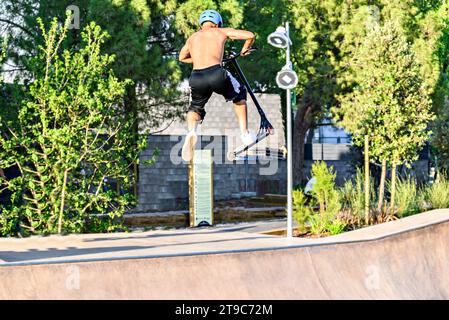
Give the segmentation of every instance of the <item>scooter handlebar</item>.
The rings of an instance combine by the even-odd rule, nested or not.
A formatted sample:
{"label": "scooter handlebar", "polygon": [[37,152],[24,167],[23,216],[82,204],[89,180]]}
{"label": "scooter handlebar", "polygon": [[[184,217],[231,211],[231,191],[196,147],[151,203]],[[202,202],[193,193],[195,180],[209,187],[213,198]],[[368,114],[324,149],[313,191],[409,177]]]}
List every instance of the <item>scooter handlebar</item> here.
{"label": "scooter handlebar", "polygon": [[[231,52],[231,55],[223,59],[223,62],[226,62],[236,59],[241,56],[241,52],[235,53],[237,52]],[[256,48],[251,48],[246,51],[253,52],[257,50],[257,48]]]}

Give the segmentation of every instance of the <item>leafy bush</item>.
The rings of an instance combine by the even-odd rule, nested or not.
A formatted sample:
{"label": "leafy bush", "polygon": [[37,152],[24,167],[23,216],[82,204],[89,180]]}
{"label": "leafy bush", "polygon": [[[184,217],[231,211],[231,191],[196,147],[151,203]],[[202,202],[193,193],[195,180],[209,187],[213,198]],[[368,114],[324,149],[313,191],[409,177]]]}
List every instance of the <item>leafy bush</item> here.
{"label": "leafy bush", "polygon": [[0,168],[15,166],[20,170],[20,176],[9,180],[0,177],[0,186],[7,188],[12,194],[10,204],[0,206],[0,236],[80,232],[109,232],[121,227],[121,217],[126,209],[136,201],[130,191],[132,181],[130,166],[138,160],[138,153],[144,146],[143,137],[137,141],[132,133],[132,119],[122,112],[123,98],[129,81],[119,81],[112,72],[110,67],[114,60],[113,56],[101,53],[101,47],[108,37],[95,23],[91,23],[81,32],[82,42],[76,51],[62,50],[61,45],[67,36],[69,19],[61,26],[55,18],[47,31],[39,20],[45,42],[30,67],[35,80],[30,86],[27,98],[20,104],[16,128],[4,119],[0,119]]}
{"label": "leafy bush", "polygon": [[320,214],[323,215],[327,212],[333,213],[337,214],[341,207],[339,200],[339,196],[335,184],[336,173],[333,172],[333,167],[328,168],[327,164],[323,161],[318,161],[320,162],[315,162],[312,166],[312,175],[315,177],[316,181],[311,192],[317,201],[319,205]]}
{"label": "leafy bush", "polygon": [[333,166],[329,168],[325,162],[322,161],[316,162],[312,165],[312,173],[316,180],[316,181],[311,192],[319,205],[319,212],[312,215],[310,219],[311,229],[311,233],[318,234],[328,232],[330,233],[335,232],[339,233],[343,231],[346,225],[338,219],[338,215],[341,209],[341,199],[340,194],[335,185],[335,181],[336,175],[333,171]]}
{"label": "leafy bush", "polygon": [[324,233],[326,230],[326,223],[323,218],[319,215],[316,214],[312,215],[311,215],[309,219],[310,225],[310,232],[313,234],[318,235]]}
{"label": "leafy bush", "polygon": [[439,173],[434,183],[426,189],[425,194],[426,199],[429,203],[430,207],[434,209],[445,208],[449,208],[449,181],[446,175]]}
{"label": "leafy bush", "polygon": [[344,221],[338,218],[332,221],[332,223],[327,225],[326,229],[331,235],[335,235],[341,233],[346,230],[347,225],[348,224]]}
{"label": "leafy bush", "polygon": [[312,214],[312,209],[306,205],[307,199],[302,189],[293,190],[292,197],[293,195],[293,219],[296,221],[298,230],[300,233],[304,233],[307,229],[306,224],[308,220]]}

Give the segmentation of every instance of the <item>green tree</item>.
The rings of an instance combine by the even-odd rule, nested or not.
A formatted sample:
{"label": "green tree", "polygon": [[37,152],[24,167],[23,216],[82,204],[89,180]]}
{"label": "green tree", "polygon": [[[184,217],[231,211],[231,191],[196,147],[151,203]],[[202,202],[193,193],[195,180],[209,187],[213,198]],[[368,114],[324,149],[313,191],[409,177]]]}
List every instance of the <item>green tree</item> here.
{"label": "green tree", "polygon": [[353,53],[354,46],[362,40],[366,33],[364,29],[368,19],[374,14],[370,4],[374,1],[359,0],[351,1],[328,0],[324,1],[300,0],[298,1],[286,1],[286,19],[291,21],[293,43],[292,54],[292,60],[297,69],[300,81],[296,91],[297,97],[297,109],[294,124],[294,179],[296,183],[301,183],[304,178],[304,145],[306,133],[316,125],[324,116],[328,117],[331,107],[338,105],[337,95],[347,90],[339,81],[342,71],[346,69],[346,61]]}
{"label": "green tree", "polygon": [[242,23],[243,17],[243,7],[239,0],[222,0],[218,1],[214,0],[178,0],[178,6],[175,17],[175,25],[182,35],[186,38],[196,31],[200,29],[198,18],[201,13],[205,10],[210,9],[218,10],[222,16],[227,27],[237,27]]}
{"label": "green tree", "polygon": [[[33,57],[38,54],[39,45],[43,44],[37,19],[39,17],[46,26],[50,23],[54,17],[58,17],[62,24],[65,20],[66,8],[70,5],[76,5],[81,11],[81,18],[85,17],[85,10],[87,6],[87,0],[74,0],[76,1],[64,0],[55,1],[47,0],[3,0],[0,5],[0,9],[2,13],[0,17],[0,25],[7,30],[11,37],[8,56],[15,65],[17,70],[20,71],[20,77],[22,82],[30,81],[32,75],[30,72]],[[65,43],[61,44],[63,48],[80,43],[80,34],[78,30],[72,29],[67,35]]]}
{"label": "green tree", "polygon": [[87,21],[94,21],[107,30],[111,37],[105,44],[105,52],[115,54],[117,58],[113,66],[114,71],[120,79],[132,79],[135,85],[129,87],[126,94],[125,112],[136,120],[135,130],[136,134],[139,123],[151,128],[157,126],[165,119],[180,116],[180,108],[185,105],[185,100],[180,99],[180,94],[177,87],[181,79],[181,71],[175,56],[177,50],[176,45],[179,41],[173,25],[173,21],[176,8],[176,1],[118,0],[114,1],[104,0],[89,0],[87,12]]}
{"label": "green tree", "polygon": [[[174,41],[174,31],[170,23],[173,18],[176,1],[116,0],[88,0],[87,21],[95,21],[112,35],[105,45],[105,52],[117,55],[113,68],[119,79],[133,79],[133,85],[129,86],[126,91],[123,107],[123,113],[133,121],[132,131],[135,137],[133,145],[137,146],[139,135],[145,129],[145,133],[161,124],[164,120],[173,118],[181,115],[181,108],[186,104],[186,99],[182,99],[177,87],[181,79],[181,71],[173,54],[174,48],[166,44]],[[135,179],[134,188],[134,195],[138,196],[138,165],[134,162],[132,173]]]}
{"label": "green tree", "polygon": [[[435,85],[438,75],[438,69],[434,55],[441,29],[441,13],[443,1],[438,0],[432,1],[416,1],[412,0],[390,1],[381,0],[362,3],[344,1],[341,5],[346,7],[342,16],[339,32],[336,36],[338,51],[341,57],[337,62],[338,76],[336,80],[339,85],[338,94],[343,95],[351,91],[355,83],[357,83],[356,75],[348,68],[360,45],[366,38],[370,29],[387,21],[393,21],[401,27],[407,40],[411,43],[417,61],[420,65],[423,80],[430,89]],[[378,202],[378,210],[382,208],[384,187],[387,167],[387,159],[374,156],[372,160],[382,162],[382,169]]]}
{"label": "green tree", "polygon": [[297,1],[289,1],[287,5],[288,17],[291,23],[291,31],[293,39],[292,60],[298,72],[300,83],[297,89],[298,100],[296,115],[294,121],[294,148],[293,152],[294,164],[294,183],[301,183],[304,179],[304,144],[307,131],[313,127],[322,116],[335,102],[335,95],[338,89],[335,80],[337,76],[336,61],[339,57],[336,50],[337,44],[335,36],[341,23],[339,17],[343,8],[338,1],[322,1],[301,0]]}
{"label": "green tree", "polygon": [[362,145],[367,136],[369,140],[369,153],[373,161],[389,161],[393,168],[391,188],[392,194],[391,198],[392,207],[394,203],[395,179],[395,169],[397,165],[404,163],[408,164],[418,158],[418,153],[430,136],[430,132],[426,130],[433,117],[431,110],[430,88],[425,83],[421,67],[400,25],[396,22],[386,22],[384,26],[375,26],[359,47],[349,65],[353,76],[357,84],[349,94],[341,95],[339,99],[341,103],[340,109],[336,110],[341,124],[353,137],[354,144]]}
{"label": "green tree", "polygon": [[435,52],[436,61],[434,65],[438,66],[439,76],[433,95],[433,105],[437,118],[432,127],[434,134],[432,138],[432,155],[439,171],[447,171],[449,167],[449,79],[449,3],[446,2],[435,15],[431,25],[440,30]]}
{"label": "green tree", "polygon": [[[62,27],[58,26],[58,20],[54,19],[49,30],[45,30],[43,23],[39,19],[44,45],[39,48],[39,53],[30,64],[34,80],[31,84],[29,95],[20,106],[17,130],[1,118],[0,157],[0,167],[18,166],[21,176],[8,180],[0,177],[0,184],[12,192],[11,204],[3,206],[0,218],[0,234],[5,235],[97,231],[112,231],[119,225],[117,220],[134,200],[129,192],[130,180],[126,173],[130,164],[136,160],[136,153],[133,149],[132,121],[116,110],[123,104],[123,96],[130,81],[121,82],[110,69],[115,57],[100,52],[101,47],[108,37],[95,23],[91,23],[81,32],[82,42],[77,50],[62,50],[61,45],[67,36],[69,19]],[[112,181],[120,181],[122,190],[112,188]],[[139,142],[138,151],[145,145]]]}
{"label": "green tree", "polygon": [[[285,95],[285,90],[278,89],[275,79],[276,72],[280,71],[285,63],[285,56],[284,51],[273,47],[266,41],[267,37],[271,33],[286,20],[288,13],[285,0],[250,0],[244,2],[243,9],[243,20],[241,24],[241,28],[252,31],[256,36],[256,41],[255,46],[259,49],[240,61],[242,68],[249,75],[248,79],[254,89],[260,92],[267,92]],[[294,45],[299,45],[296,41]]]}
{"label": "green tree", "polygon": [[[116,59],[112,65],[113,70],[120,80],[130,79],[134,82],[125,89],[122,112],[133,121],[134,125],[130,129],[134,135],[134,143],[136,147],[139,133],[150,133],[151,129],[158,126],[165,120],[182,116],[184,107],[187,103],[187,96],[181,94],[178,89],[182,74],[176,58],[177,45],[181,40],[173,22],[177,6],[176,0],[163,1],[159,0],[64,0],[60,1],[44,0],[4,0],[5,16],[0,19],[0,24],[7,26],[15,34],[10,57],[21,71],[20,76],[21,82],[26,83],[31,80],[30,61],[36,54],[37,49],[42,43],[36,18],[41,18],[46,25],[51,17],[58,17],[60,22],[64,21],[66,8],[70,5],[76,5],[80,10],[80,23],[81,29],[94,21],[111,35],[104,44],[104,52],[115,55]],[[68,33],[66,40],[61,44],[61,48],[77,48],[81,42],[80,30],[72,29]],[[135,178],[134,191],[137,195],[137,163],[129,174]]]}

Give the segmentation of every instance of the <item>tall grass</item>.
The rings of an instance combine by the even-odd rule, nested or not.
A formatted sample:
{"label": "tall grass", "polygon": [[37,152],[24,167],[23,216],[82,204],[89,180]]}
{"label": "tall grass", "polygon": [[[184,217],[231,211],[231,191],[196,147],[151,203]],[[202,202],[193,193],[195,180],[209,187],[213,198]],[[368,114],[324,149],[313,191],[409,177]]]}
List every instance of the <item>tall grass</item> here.
{"label": "tall grass", "polygon": [[446,175],[439,173],[434,183],[426,189],[425,193],[425,197],[431,208],[435,209],[444,208],[449,208],[449,181]]}
{"label": "tall grass", "polygon": [[[294,218],[298,224],[299,230],[305,232],[309,229],[312,234],[337,234],[349,229],[359,228],[365,226],[364,211],[365,200],[364,193],[364,176],[362,171],[358,168],[354,179],[345,181],[344,185],[339,188],[335,186],[335,175],[332,167],[328,168],[326,164],[318,162],[313,165],[313,173],[317,180],[312,191],[312,202],[320,205],[320,212],[314,212],[308,203],[306,205],[306,197],[301,189],[293,192]],[[409,177],[403,179],[399,178],[396,184],[395,210],[391,212],[387,209],[377,213],[377,191],[374,186],[374,179],[371,179],[370,190],[371,211],[374,216],[370,223],[380,223],[404,217],[422,212],[430,208],[449,208],[449,178],[441,173],[431,186],[419,188],[416,179]],[[391,191],[391,184],[387,182],[386,189]]]}
{"label": "tall grass", "polygon": [[407,216],[418,213],[420,211],[421,203],[421,198],[418,192],[417,184],[414,178],[408,177],[404,179],[398,179],[396,185],[396,213],[399,218]]}
{"label": "tall grass", "polygon": [[[344,210],[344,219],[348,221],[354,228],[364,225],[364,218],[365,220],[364,211],[365,204],[364,185],[364,175],[361,169],[357,168],[355,176],[353,180],[346,180],[343,186],[339,190],[341,197]],[[374,184],[374,180],[371,176],[370,183],[370,206],[373,207],[377,202],[377,193]]]}

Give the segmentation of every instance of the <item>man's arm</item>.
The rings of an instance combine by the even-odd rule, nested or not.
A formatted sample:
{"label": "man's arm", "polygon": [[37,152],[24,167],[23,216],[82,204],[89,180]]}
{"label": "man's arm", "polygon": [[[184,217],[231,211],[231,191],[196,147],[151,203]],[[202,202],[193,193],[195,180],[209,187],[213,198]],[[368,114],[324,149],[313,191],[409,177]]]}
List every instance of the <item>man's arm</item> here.
{"label": "man's arm", "polygon": [[181,50],[179,54],[179,61],[186,63],[193,63],[193,61],[190,54],[189,47],[189,38],[186,43]]}
{"label": "man's arm", "polygon": [[249,51],[248,51],[251,47],[255,40],[255,34],[249,31],[243,30],[239,30],[231,28],[225,28],[221,29],[229,39],[234,40],[246,40],[241,51],[241,56],[245,56],[249,54]]}

